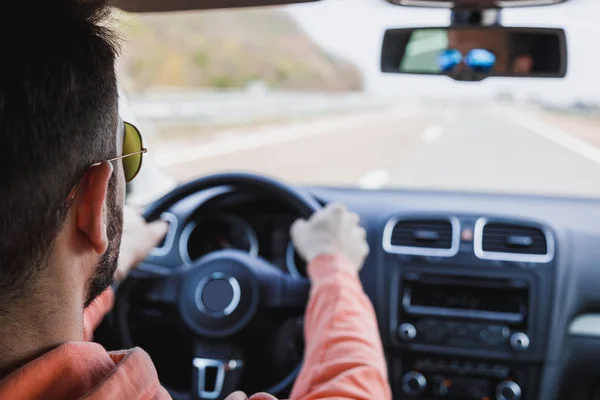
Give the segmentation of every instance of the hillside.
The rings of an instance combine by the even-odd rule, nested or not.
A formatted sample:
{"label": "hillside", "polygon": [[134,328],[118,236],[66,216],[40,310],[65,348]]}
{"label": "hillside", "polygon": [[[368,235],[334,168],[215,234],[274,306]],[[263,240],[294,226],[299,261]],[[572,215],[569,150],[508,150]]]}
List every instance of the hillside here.
{"label": "hillside", "polygon": [[274,89],[333,91],[359,90],[363,87],[361,73],[349,63],[328,56],[300,30],[293,19],[283,11],[271,9],[253,9],[147,15],[118,14],[117,18],[126,40],[119,66],[120,80],[128,91],[142,91],[152,87],[171,86],[197,88],[238,88],[256,80],[262,80]]}

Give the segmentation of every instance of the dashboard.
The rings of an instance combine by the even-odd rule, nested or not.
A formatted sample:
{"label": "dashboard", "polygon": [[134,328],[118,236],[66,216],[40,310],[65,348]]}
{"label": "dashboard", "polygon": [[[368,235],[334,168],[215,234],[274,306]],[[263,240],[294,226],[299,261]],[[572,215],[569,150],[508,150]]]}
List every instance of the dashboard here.
{"label": "dashboard", "polygon": [[[170,223],[170,231],[166,238],[151,254],[151,260],[171,253],[175,249],[182,263],[189,266],[204,256],[216,250],[235,249],[242,250],[254,256],[260,256],[294,277],[306,276],[306,263],[297,255],[290,237],[290,227],[297,218],[296,213],[276,201],[240,194],[231,196],[217,197],[204,204],[200,213],[197,209],[190,213],[178,208],[171,212],[165,213],[160,217]],[[187,213],[186,218],[180,218]],[[182,220],[183,226],[179,225]]]}
{"label": "dashboard", "polygon": [[[306,188],[320,203],[341,202],[360,216],[371,250],[360,275],[363,285],[376,310],[395,399],[514,400],[600,400],[600,303],[600,200],[532,196],[401,190],[371,191],[354,189]],[[289,229],[297,214],[275,200],[221,186],[197,193],[175,204],[160,217],[170,222],[169,234],[148,259],[152,264],[164,268],[174,265],[185,267],[209,252],[219,249],[236,248],[264,258],[292,275],[303,276],[307,270],[290,243]]]}

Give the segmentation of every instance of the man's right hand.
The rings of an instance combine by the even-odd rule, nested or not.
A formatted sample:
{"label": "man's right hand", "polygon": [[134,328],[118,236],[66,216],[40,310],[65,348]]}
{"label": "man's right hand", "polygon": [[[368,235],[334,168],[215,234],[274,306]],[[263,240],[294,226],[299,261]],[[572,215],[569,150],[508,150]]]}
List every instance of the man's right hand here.
{"label": "man's right hand", "polygon": [[309,263],[319,255],[342,255],[352,262],[355,267],[360,270],[369,251],[366,239],[366,232],[359,224],[359,218],[357,214],[349,212],[344,205],[332,204],[316,212],[308,220],[300,219],[291,226],[291,236],[297,251],[301,257]]}

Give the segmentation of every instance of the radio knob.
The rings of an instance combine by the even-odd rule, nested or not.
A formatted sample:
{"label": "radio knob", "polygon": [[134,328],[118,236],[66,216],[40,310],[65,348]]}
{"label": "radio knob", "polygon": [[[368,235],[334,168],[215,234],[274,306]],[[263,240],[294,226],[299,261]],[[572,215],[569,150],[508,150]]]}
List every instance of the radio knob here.
{"label": "radio knob", "polygon": [[414,340],[417,334],[417,331],[414,325],[410,323],[404,323],[399,326],[397,333],[399,338],[403,341],[410,341]]}
{"label": "radio knob", "polygon": [[521,387],[516,383],[512,381],[506,381],[499,383],[496,389],[496,400],[520,400],[522,395]]}
{"label": "radio knob", "polygon": [[406,395],[415,397],[421,395],[425,390],[427,386],[427,380],[422,374],[418,372],[412,371],[404,375],[402,379],[402,390]]}
{"label": "radio knob", "polygon": [[530,341],[528,336],[524,333],[520,332],[515,332],[510,338],[510,344],[511,348],[515,351],[522,352],[527,350],[530,344]]}

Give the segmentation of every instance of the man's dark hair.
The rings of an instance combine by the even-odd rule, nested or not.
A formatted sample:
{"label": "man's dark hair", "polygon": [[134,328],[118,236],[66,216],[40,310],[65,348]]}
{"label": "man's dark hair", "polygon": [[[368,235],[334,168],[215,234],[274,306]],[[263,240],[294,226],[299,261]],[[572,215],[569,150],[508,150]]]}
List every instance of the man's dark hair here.
{"label": "man's dark hair", "polygon": [[5,13],[0,24],[0,32],[4,57],[0,65],[0,313],[6,312],[12,301],[22,295],[35,283],[48,262],[50,250],[65,220],[68,209],[63,205],[69,193],[90,165],[116,155],[116,135],[118,116],[118,95],[115,71],[115,61],[117,54],[117,38],[104,24],[111,11],[104,0],[36,0],[11,3],[10,13]]}

